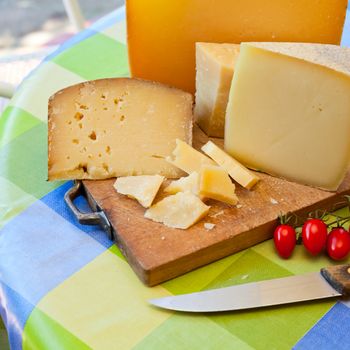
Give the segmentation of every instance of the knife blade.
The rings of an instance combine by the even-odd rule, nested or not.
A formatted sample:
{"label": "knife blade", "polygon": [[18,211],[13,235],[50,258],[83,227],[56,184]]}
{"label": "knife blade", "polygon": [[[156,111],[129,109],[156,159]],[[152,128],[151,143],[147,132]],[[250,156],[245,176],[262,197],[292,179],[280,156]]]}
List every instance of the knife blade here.
{"label": "knife blade", "polygon": [[304,301],[313,300],[350,295],[350,264],[348,265],[339,265],[321,269],[321,271],[288,277],[255,282],[222,288],[193,293],[148,300],[152,305],[166,309],[185,312],[215,312],[239,310],[300,302]]}

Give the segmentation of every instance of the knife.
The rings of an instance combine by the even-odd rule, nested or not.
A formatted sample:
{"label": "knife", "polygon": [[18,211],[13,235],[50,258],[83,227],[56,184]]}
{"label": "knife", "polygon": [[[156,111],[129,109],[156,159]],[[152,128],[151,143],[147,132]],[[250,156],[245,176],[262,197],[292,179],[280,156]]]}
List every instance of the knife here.
{"label": "knife", "polygon": [[323,268],[318,272],[309,273],[301,275],[255,282],[200,292],[167,297],[149,300],[150,303],[158,307],[171,310],[187,312],[211,312],[230,311],[262,307],[328,298],[333,297],[350,296],[350,264]]}

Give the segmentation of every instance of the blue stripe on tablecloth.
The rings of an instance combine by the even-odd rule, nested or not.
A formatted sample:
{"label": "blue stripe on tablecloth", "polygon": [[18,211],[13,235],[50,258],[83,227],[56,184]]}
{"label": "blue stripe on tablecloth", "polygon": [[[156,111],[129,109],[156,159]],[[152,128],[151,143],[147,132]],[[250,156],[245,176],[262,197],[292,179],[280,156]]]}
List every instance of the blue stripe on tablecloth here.
{"label": "blue stripe on tablecloth", "polygon": [[124,20],[125,18],[125,6],[123,6],[105,16],[91,25],[90,28],[94,30],[99,32],[105,30],[105,29],[114,25],[120,21]]}
{"label": "blue stripe on tablecloth", "polygon": [[1,253],[0,276],[1,280],[31,303],[35,305],[47,293],[97,256],[106,250],[104,246],[58,214],[39,200],[7,224],[0,232],[0,249]]}
{"label": "blue stripe on tablecloth", "polygon": [[344,26],[342,41],[340,45],[350,47],[350,9],[347,10],[345,25]]}
{"label": "blue stripe on tablecloth", "polygon": [[30,314],[34,308],[34,306],[28,302],[21,296],[12,289],[0,281],[0,314],[2,318],[7,329],[9,342],[12,349],[18,350],[22,348],[22,337],[24,326]]}
{"label": "blue stripe on tablecloth", "polygon": [[[41,199],[45,204],[55,211],[65,219],[74,225],[82,231],[83,231],[96,240],[101,244],[107,248],[108,248],[114,243],[108,239],[107,234],[102,230],[100,226],[96,225],[89,226],[87,225],[81,225],[74,216],[71,211],[63,200],[64,195],[67,191],[67,190],[73,186],[73,182],[69,181],[55,190],[51,192],[47,195]],[[75,201],[76,206],[83,212],[92,212],[86,200],[82,197],[78,197]]]}
{"label": "blue stripe on tablecloth", "polygon": [[342,303],[338,302],[296,345],[293,349],[300,350],[304,349],[311,350],[346,350],[350,349],[350,315],[349,308]]}

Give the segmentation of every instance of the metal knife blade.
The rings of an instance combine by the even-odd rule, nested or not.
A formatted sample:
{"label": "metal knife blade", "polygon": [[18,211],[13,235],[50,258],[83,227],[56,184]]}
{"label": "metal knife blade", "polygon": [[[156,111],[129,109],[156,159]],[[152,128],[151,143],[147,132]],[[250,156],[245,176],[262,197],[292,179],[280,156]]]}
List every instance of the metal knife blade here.
{"label": "metal knife blade", "polygon": [[234,286],[194,293],[149,300],[150,303],[158,307],[176,311],[191,312],[214,312],[238,310],[262,307],[306,301],[341,296],[342,294],[332,287],[323,277],[320,272],[315,272],[302,275],[288,277],[268,280],[238,285]]}

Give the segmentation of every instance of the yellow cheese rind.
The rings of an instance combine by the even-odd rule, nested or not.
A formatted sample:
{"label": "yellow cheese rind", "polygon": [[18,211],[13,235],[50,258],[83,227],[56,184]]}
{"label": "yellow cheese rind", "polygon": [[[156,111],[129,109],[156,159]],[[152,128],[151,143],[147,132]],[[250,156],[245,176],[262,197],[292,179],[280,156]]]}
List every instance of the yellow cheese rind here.
{"label": "yellow cheese rind", "polygon": [[164,176],[156,175],[141,175],[139,176],[135,176],[119,177],[114,184],[114,187],[118,193],[129,196],[128,197],[136,199],[143,207],[147,208],[151,206],[164,180]]}
{"label": "yellow cheese rind", "polygon": [[247,166],[288,180],[332,191],[336,190],[343,180],[349,168],[350,150],[350,49],[329,45],[278,43],[246,43],[241,45],[241,52],[237,62],[227,109],[225,131],[225,150],[238,160]]}
{"label": "yellow cheese rind", "polygon": [[255,41],[314,42],[334,44],[340,44],[347,5],[347,0],[270,0],[263,1],[251,0],[177,0],[172,1],[150,0],[126,0],[126,6],[128,53],[131,76],[158,81],[195,93],[195,42],[237,43]]}
{"label": "yellow cheese rind", "polygon": [[173,180],[164,190],[164,192],[166,192],[170,194],[175,194],[179,192],[190,192],[196,195],[200,194],[199,193],[199,174],[196,172],[194,172],[189,175],[185,177],[183,177],[177,180]]}
{"label": "yellow cheese rind", "polygon": [[86,82],[63,89],[51,97],[49,101],[49,118],[48,122],[49,140],[48,148],[49,152],[49,180],[66,179],[102,179],[120,176],[139,175],[152,175],[157,174],[172,178],[180,177],[184,173],[164,160],[170,155],[175,146],[175,140],[180,139],[190,144],[192,140],[192,96],[180,90],[163,85],[159,83],[127,78],[113,78]]}
{"label": "yellow cheese rind", "polygon": [[259,181],[259,177],[257,176],[235,159],[230,156],[211,141],[208,141],[202,148],[203,152],[209,156],[221,167],[238,183],[245,188],[250,189]]}
{"label": "yellow cheese rind", "polygon": [[176,194],[169,196],[158,202],[145,212],[145,217],[154,221],[162,223],[169,227],[183,229],[187,229],[208,214],[210,207],[206,205],[195,195],[189,192],[180,192]]}
{"label": "yellow cheese rind", "polygon": [[195,119],[197,123],[208,136],[219,137],[224,137],[224,129],[225,115],[234,68],[235,62],[239,54],[240,45],[236,44],[204,43],[196,43],[196,100],[194,112]]}
{"label": "yellow cheese rind", "polygon": [[350,63],[349,59],[350,53],[350,48],[346,47],[340,47],[336,45],[302,43],[277,42],[279,43],[271,42],[251,42],[247,43],[242,43],[241,47],[247,46],[291,57],[295,59],[298,59],[326,67],[335,71],[349,75],[350,69]]}
{"label": "yellow cheese rind", "polygon": [[199,173],[203,165],[215,165],[215,163],[209,158],[200,152],[196,150],[187,143],[177,139],[176,142],[176,147],[173,151],[173,158],[167,156],[166,160],[171,164],[175,166],[189,174],[195,172]]}
{"label": "yellow cheese rind", "polygon": [[199,192],[201,196],[208,198],[214,199],[232,205],[237,205],[238,199],[235,193],[235,186],[232,182],[227,172],[223,169],[217,166],[206,166],[202,168],[200,179],[200,188]]}

